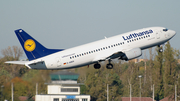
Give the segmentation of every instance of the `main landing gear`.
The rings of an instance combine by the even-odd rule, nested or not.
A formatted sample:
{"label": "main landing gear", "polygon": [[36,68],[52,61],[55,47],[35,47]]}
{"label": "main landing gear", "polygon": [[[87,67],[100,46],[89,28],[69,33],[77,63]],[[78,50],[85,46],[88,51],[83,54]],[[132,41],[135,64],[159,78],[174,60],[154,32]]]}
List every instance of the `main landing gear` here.
{"label": "main landing gear", "polygon": [[112,69],[113,67],[112,63],[111,65],[111,60],[109,58],[108,62],[109,60],[109,64],[106,65],[107,70],[108,69]]}
{"label": "main landing gear", "polygon": [[102,66],[98,63],[96,63],[95,65],[94,63],[94,68],[97,69],[98,69]]}
{"label": "main landing gear", "polygon": [[110,63],[106,65],[107,70],[108,69],[112,69],[113,67],[114,66]]}
{"label": "main landing gear", "polygon": [[[112,69],[113,67],[114,66],[110,63],[111,61],[112,60],[108,60],[109,62],[106,66],[107,69]],[[100,69],[101,65],[99,63],[95,63],[94,66],[95,69]]]}

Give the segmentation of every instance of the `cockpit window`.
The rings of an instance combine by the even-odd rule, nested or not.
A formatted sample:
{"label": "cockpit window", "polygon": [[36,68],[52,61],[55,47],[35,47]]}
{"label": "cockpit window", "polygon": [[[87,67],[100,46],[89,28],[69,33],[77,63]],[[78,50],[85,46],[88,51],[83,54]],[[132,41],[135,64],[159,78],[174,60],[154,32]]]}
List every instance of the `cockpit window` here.
{"label": "cockpit window", "polygon": [[169,30],[167,28],[162,30],[165,31],[165,32]]}

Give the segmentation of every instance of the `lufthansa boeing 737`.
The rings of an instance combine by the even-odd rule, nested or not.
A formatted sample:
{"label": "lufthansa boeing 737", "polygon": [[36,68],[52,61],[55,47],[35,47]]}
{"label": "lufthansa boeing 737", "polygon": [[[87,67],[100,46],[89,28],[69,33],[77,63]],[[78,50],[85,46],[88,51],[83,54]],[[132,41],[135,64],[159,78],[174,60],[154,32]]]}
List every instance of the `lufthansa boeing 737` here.
{"label": "lufthansa boeing 737", "polygon": [[174,36],[175,36],[176,32],[163,27],[148,27],[150,28],[145,28],[129,32],[115,36],[90,43],[75,47],[68,49],[49,49],[40,44],[38,41],[33,38],[23,30],[21,29],[15,30],[15,32],[22,46],[23,50],[24,50],[29,61],[7,61],[6,63],[18,64],[27,66],[30,69],[62,69],[75,68],[93,64],[95,69],[99,69],[101,66],[99,63],[102,61],[108,60],[110,62],[105,66],[109,69],[113,69],[113,65],[111,64],[111,60],[116,58],[127,61],[138,57],[142,55],[142,50],[155,46],[159,46],[163,44],[169,40]]}

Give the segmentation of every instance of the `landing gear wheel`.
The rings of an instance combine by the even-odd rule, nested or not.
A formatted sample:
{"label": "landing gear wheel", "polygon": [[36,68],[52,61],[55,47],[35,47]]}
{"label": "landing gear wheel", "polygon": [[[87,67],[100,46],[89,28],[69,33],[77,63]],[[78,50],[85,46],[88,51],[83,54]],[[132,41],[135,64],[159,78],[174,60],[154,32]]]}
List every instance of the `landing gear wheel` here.
{"label": "landing gear wheel", "polygon": [[95,65],[94,63],[94,68],[97,69],[98,69],[102,66],[98,63],[96,63]]}
{"label": "landing gear wheel", "polygon": [[159,48],[159,52],[163,52],[163,51],[162,47],[160,50]]}
{"label": "landing gear wheel", "polygon": [[112,69],[113,67],[114,66],[110,63],[106,65],[107,70],[108,69]]}

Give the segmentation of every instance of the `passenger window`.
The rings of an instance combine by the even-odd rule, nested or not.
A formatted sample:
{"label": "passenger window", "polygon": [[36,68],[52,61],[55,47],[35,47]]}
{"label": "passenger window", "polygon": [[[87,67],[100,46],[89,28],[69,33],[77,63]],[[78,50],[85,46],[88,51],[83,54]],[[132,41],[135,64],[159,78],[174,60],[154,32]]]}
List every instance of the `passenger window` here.
{"label": "passenger window", "polygon": [[110,46],[109,47],[110,49]]}

